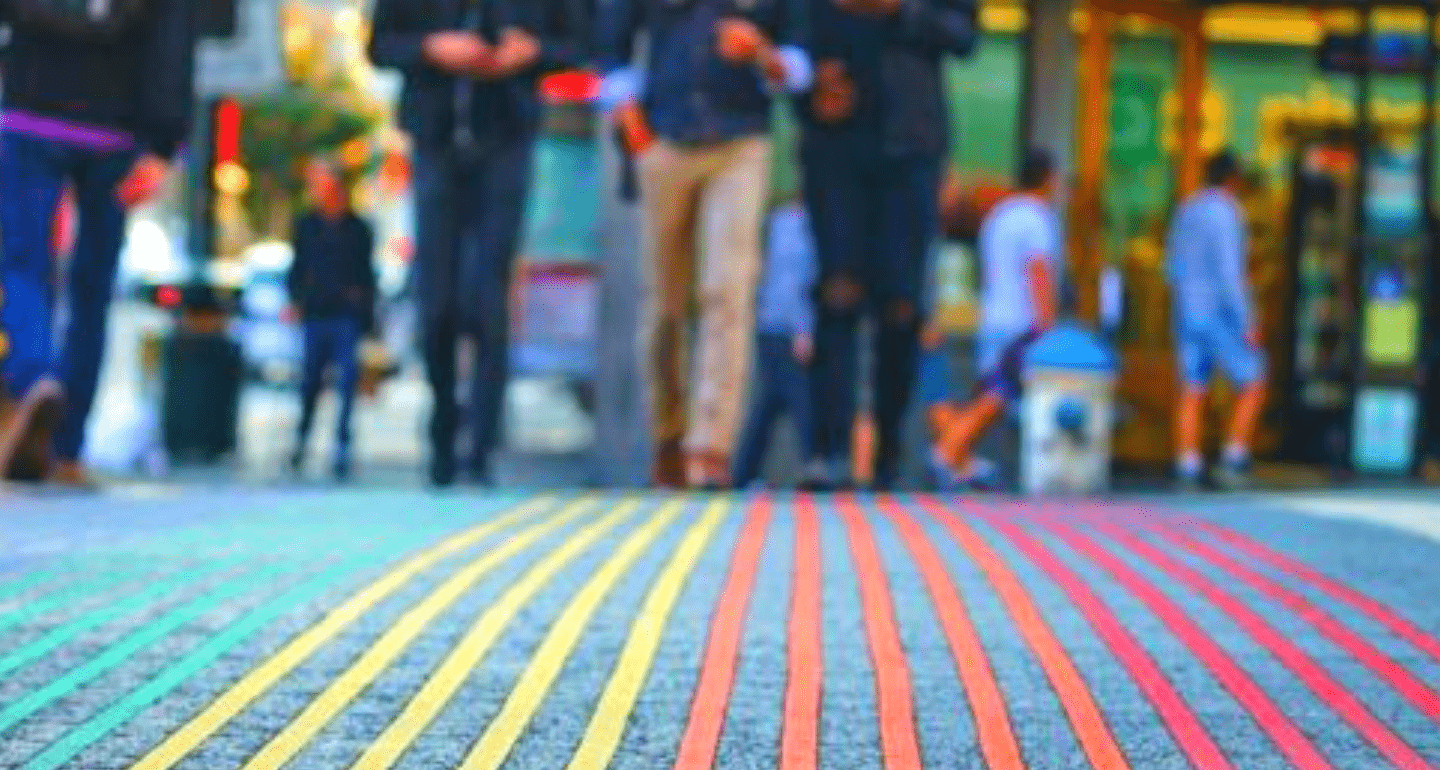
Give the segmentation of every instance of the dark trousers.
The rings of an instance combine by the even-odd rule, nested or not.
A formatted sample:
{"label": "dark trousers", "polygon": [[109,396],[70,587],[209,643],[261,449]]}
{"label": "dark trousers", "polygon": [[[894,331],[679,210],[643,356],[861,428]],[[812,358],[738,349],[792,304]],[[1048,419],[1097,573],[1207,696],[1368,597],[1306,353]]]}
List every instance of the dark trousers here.
{"label": "dark trousers", "polygon": [[337,463],[348,462],[352,442],[352,417],[359,372],[358,354],[361,324],[356,318],[338,317],[322,319],[307,319],[304,323],[304,358],[301,388],[301,415],[298,428],[298,448],[303,451],[313,426],[316,405],[324,387],[326,370],[333,365],[336,373],[335,385],[340,402],[340,411],[337,429]]}
{"label": "dark trousers", "polygon": [[761,334],[757,338],[757,363],[755,383],[756,391],[751,411],[742,434],[733,480],[737,487],[748,486],[759,477],[776,420],[787,411],[793,420],[799,436],[802,459],[808,461],[815,458],[814,449],[810,386],[807,369],[794,355],[792,337],[787,334]]}
{"label": "dark trousers", "polygon": [[460,413],[457,395],[457,348],[462,335],[473,338],[475,354],[469,387],[470,470],[477,474],[488,474],[490,456],[497,447],[509,361],[509,291],[526,206],[534,142],[532,137],[508,142],[480,158],[459,158],[443,152],[419,152],[416,158],[417,247],[413,278],[421,321],[422,347],[435,405],[430,426],[434,468],[442,478],[453,472]]}
{"label": "dark trousers", "polygon": [[[940,162],[936,158],[839,160],[833,149],[807,145],[804,160],[805,195],[816,239],[821,269],[812,387],[815,411],[815,449],[831,461],[848,460],[858,397],[859,325],[868,315],[875,328],[872,382],[878,445],[875,481],[880,488],[892,488],[898,476],[902,428],[916,374],[927,258],[936,232]],[[852,282],[860,291],[853,299],[837,299],[826,290],[837,282]]]}
{"label": "dark trousers", "polygon": [[[63,460],[78,460],[83,444],[86,423],[95,398],[107,334],[108,311],[127,217],[115,196],[115,187],[131,168],[135,155],[130,151],[100,152],[79,148],[60,142],[7,133],[0,135],[0,328],[3,332],[0,371],[6,388],[18,398],[40,379],[55,376],[65,389],[66,413],[54,439],[56,455]],[[80,224],[66,282],[68,290],[68,324],[57,357],[52,328],[55,312],[53,224],[64,183],[73,183]]]}

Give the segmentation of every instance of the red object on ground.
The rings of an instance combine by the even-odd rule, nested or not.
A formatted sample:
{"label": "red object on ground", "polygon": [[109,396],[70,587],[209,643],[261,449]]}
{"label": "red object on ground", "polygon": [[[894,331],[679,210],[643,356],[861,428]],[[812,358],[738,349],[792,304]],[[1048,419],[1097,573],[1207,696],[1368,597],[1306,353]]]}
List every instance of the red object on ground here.
{"label": "red object on ground", "polygon": [[710,770],[713,766],[733,687],[749,602],[773,510],[773,500],[767,496],[753,502],[738,543],[733,554],[729,576],[713,617],[703,666],[692,704],[689,720],[674,764],[675,770]]}
{"label": "red object on ground", "polygon": [[794,507],[795,529],[794,571],[788,636],[788,680],[784,703],[780,770],[815,770],[818,762],[819,728],[823,674],[823,658],[821,612],[821,547],[818,515],[813,497],[806,496],[797,500]]}

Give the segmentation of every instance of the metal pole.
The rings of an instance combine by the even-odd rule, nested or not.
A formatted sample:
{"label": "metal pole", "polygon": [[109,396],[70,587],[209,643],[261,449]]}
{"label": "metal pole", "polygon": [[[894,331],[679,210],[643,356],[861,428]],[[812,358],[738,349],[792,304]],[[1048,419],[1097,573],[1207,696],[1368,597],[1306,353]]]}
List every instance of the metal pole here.
{"label": "metal pole", "polygon": [[1363,378],[1362,369],[1365,365],[1363,319],[1364,299],[1366,290],[1365,259],[1366,254],[1368,181],[1370,163],[1371,119],[1371,63],[1373,44],[1373,26],[1371,0],[1362,0],[1356,5],[1360,18],[1358,47],[1360,51],[1356,75],[1354,148],[1355,164],[1354,226],[1349,268],[1351,285],[1348,300],[1351,316],[1352,342],[1350,346],[1349,391],[1346,437],[1346,462],[1353,466],[1353,448],[1355,440],[1355,408]]}

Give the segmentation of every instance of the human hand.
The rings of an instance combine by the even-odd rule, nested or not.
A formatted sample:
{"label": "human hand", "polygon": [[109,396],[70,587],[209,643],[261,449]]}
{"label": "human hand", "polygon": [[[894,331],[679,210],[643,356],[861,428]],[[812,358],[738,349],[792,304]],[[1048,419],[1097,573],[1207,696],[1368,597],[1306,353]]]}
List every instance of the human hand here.
{"label": "human hand", "polygon": [[615,118],[618,127],[625,147],[632,157],[637,157],[645,153],[653,143],[655,138],[654,134],[643,111],[638,103],[631,102],[622,106],[616,111]]}
{"label": "human hand", "polygon": [[795,336],[792,343],[792,352],[798,362],[804,365],[810,364],[813,359],[814,353],[814,347],[813,336],[809,334],[800,334]]}
{"label": "human hand", "polygon": [[158,193],[168,174],[170,166],[167,161],[153,154],[145,154],[136,160],[127,174],[116,186],[115,194],[122,207],[129,209],[152,200]]}
{"label": "human hand", "polygon": [[422,45],[425,59],[433,65],[449,74],[460,75],[474,74],[491,66],[496,50],[476,34],[452,30],[431,33],[424,38]]}
{"label": "human hand", "polygon": [[518,28],[509,28],[503,32],[499,42],[494,48],[492,57],[476,72],[477,76],[500,79],[512,76],[534,65],[540,57],[541,49],[539,41],[531,34]]}
{"label": "human hand", "polygon": [[815,85],[811,100],[812,111],[821,123],[836,123],[847,118],[853,113],[855,105],[855,91],[854,86],[846,71],[844,63],[838,60],[830,59],[821,62],[815,71]]}
{"label": "human hand", "polygon": [[716,25],[717,51],[722,58],[733,64],[746,64],[760,62],[762,54],[770,48],[769,42],[763,33],[751,22],[745,19],[731,17],[719,20]]}

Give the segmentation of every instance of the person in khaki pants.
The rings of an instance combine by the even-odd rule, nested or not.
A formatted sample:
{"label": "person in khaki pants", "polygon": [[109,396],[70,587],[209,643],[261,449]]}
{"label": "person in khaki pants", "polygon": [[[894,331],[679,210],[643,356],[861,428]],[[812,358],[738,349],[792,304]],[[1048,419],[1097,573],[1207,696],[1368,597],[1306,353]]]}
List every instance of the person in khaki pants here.
{"label": "person in khaki pants", "polygon": [[[610,0],[599,16],[602,105],[613,111],[627,150],[635,157],[645,222],[644,297],[641,349],[650,389],[655,457],[652,480],[660,486],[728,487],[730,460],[739,428],[753,325],[753,298],[760,265],[760,228],[770,169],[769,128],[772,96],[779,92],[799,93],[808,89],[812,74],[808,56],[800,46],[802,0]],[[700,313],[694,389],[689,388],[688,312],[694,299]],[[643,70],[631,66],[634,39],[643,30],[648,38],[648,60]]]}

